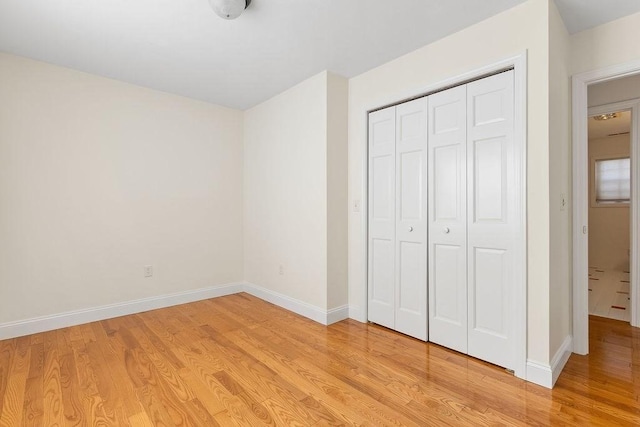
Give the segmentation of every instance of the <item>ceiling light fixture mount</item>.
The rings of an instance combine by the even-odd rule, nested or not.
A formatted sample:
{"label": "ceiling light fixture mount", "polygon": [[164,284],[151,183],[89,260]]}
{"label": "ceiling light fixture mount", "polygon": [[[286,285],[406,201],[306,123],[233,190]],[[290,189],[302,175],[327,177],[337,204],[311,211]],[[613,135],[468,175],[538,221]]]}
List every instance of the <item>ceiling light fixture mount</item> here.
{"label": "ceiling light fixture mount", "polygon": [[251,0],[208,0],[211,7],[217,15],[224,19],[230,20],[238,18],[246,8],[248,8],[251,3]]}
{"label": "ceiling light fixture mount", "polygon": [[610,113],[593,116],[594,120],[601,121],[603,121],[617,118],[618,117],[618,113],[617,113],[613,112],[615,113]]}

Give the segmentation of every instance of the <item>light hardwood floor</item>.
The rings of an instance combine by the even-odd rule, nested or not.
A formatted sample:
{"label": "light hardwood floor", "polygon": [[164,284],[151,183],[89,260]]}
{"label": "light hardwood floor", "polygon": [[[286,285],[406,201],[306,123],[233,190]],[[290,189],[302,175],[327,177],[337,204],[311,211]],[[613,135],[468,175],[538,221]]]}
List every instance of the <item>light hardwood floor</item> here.
{"label": "light hardwood floor", "polygon": [[589,294],[588,298],[589,308],[589,314],[591,315],[630,322],[630,277],[629,270],[625,271],[606,268],[602,268],[589,267]]}
{"label": "light hardwood floor", "polygon": [[640,425],[640,333],[623,322],[599,318],[591,318],[591,356],[572,356],[553,391],[519,380],[498,367],[378,327],[349,320],[325,327],[243,293],[0,342],[0,426],[109,425],[130,426],[325,425],[475,425]]}

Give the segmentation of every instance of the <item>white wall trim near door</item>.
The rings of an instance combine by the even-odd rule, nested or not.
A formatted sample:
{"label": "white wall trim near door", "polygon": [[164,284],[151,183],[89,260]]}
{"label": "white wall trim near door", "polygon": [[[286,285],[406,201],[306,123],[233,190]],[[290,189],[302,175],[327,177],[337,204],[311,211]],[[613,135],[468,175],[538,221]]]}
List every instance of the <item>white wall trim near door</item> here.
{"label": "white wall trim near door", "polygon": [[325,310],[294,298],[288,296],[251,283],[245,283],[243,290],[251,295],[305,317],[324,325],[328,325],[348,318],[348,306],[346,305],[329,310]]}
{"label": "white wall trim near door", "polygon": [[342,306],[328,310],[326,316],[326,321],[325,325],[329,325],[349,318],[349,308],[347,304]]}
{"label": "white wall trim near door", "polygon": [[552,358],[550,362],[552,373],[552,380],[550,389],[554,385],[563,369],[570,357],[573,351],[573,342],[571,336],[567,336],[560,347]]}
{"label": "white wall trim near door", "polygon": [[554,385],[568,360],[573,350],[571,336],[567,336],[558,350],[551,360],[549,365],[530,360],[527,361],[527,381],[552,389]]}
{"label": "white wall trim near door", "polygon": [[67,312],[0,324],[0,340],[12,338],[72,326],[158,309],[237,293],[244,291],[244,283],[230,283],[228,284],[146,298]]}
{"label": "white wall trim near door", "polygon": [[551,388],[553,384],[552,382],[553,374],[550,365],[544,364],[531,360],[527,360],[526,369],[527,370],[526,377],[527,381],[537,384],[544,387]]}
{"label": "white wall trim near door", "polygon": [[[516,255],[517,263],[515,267],[519,280],[514,292],[513,330],[515,331],[514,344],[515,376],[535,382],[529,379],[527,373],[527,243],[526,235],[527,223],[527,199],[526,195],[527,181],[527,156],[527,51],[517,54],[494,63],[427,86],[408,91],[367,106],[366,114],[376,110],[458,85],[512,68],[514,69],[514,94],[515,98],[514,137],[520,156],[520,164],[515,166],[520,181],[516,183],[519,193],[519,217],[520,221],[521,237],[517,243]],[[350,317],[363,322],[367,320],[367,307],[368,295],[366,286],[359,298],[359,307],[351,307]],[[364,165],[361,179],[364,187],[362,191],[363,199],[361,206],[365,207],[369,205],[367,199],[368,191],[368,150],[363,150],[363,157],[360,161]],[[368,213],[365,208],[363,214],[364,222],[363,231],[365,236],[362,250],[366,259],[368,236]],[[363,277],[368,278],[368,272],[365,264]]]}
{"label": "white wall trim near door", "polygon": [[349,318],[356,320],[362,323],[366,323],[367,321],[366,306],[365,307],[353,305],[349,305]]}
{"label": "white wall trim near door", "polygon": [[[589,176],[588,153],[588,85],[633,75],[640,74],[640,60],[630,62],[574,75],[572,79],[572,109],[573,207],[573,266],[573,352],[580,354],[589,354],[588,310],[588,216],[589,198],[588,189]],[[631,325],[640,327],[640,294],[638,283],[640,269],[639,232],[640,210],[637,205],[640,200],[638,186],[640,182],[640,148],[634,142],[638,138],[640,115],[639,108],[635,107],[633,114],[632,145],[631,150],[632,166],[632,191],[631,222],[632,226],[630,271],[631,275]]]}

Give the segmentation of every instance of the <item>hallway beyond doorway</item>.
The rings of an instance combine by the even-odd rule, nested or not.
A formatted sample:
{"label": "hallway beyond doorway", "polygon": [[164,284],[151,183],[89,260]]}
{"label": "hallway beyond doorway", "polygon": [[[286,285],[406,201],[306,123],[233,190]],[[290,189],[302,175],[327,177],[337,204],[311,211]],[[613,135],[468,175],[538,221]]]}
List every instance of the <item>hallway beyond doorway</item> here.
{"label": "hallway beyond doorway", "polygon": [[612,269],[602,269],[590,266],[589,269],[589,315],[602,317],[630,322],[630,292],[629,271],[620,271]]}

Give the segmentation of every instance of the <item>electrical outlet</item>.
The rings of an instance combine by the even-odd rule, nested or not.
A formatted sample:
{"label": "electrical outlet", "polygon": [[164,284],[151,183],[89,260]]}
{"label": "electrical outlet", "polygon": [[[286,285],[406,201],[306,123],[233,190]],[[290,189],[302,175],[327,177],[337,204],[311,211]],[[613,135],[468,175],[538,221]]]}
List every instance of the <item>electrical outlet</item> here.
{"label": "electrical outlet", "polygon": [[153,267],[150,265],[145,265],[144,268],[144,277],[152,277],[153,275]]}
{"label": "electrical outlet", "polygon": [[279,275],[284,275],[284,269],[283,265],[280,265],[279,268]]}

